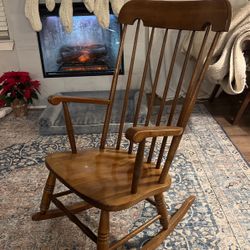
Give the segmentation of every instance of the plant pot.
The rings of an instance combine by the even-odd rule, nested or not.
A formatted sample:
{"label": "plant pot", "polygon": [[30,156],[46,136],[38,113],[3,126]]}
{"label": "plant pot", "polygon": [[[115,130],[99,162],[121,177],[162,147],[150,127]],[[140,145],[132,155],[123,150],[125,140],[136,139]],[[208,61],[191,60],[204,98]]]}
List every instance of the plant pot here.
{"label": "plant pot", "polygon": [[20,117],[27,116],[28,113],[27,104],[24,100],[15,99],[12,103],[11,106],[16,117]]}

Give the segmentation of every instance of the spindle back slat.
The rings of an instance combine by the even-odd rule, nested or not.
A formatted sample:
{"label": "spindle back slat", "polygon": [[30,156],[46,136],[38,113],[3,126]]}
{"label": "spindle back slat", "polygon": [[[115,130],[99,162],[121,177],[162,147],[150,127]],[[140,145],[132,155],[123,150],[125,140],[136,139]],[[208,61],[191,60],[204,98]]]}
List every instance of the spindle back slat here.
{"label": "spindle back slat", "polygon": [[174,113],[175,112],[178,101],[178,100],[180,96],[181,89],[183,84],[185,75],[187,68],[188,62],[190,58],[191,49],[193,44],[195,33],[195,31],[193,31],[191,36],[190,39],[187,51],[185,57],[182,69],[178,83],[172,105],[171,104],[171,109],[169,117],[167,124],[167,126],[170,126],[172,124]]}
{"label": "spindle back slat", "polygon": [[164,59],[164,55],[166,47],[167,38],[168,34],[168,29],[166,29],[165,32],[164,36],[160,53],[160,55],[159,59],[155,76],[154,82],[152,88],[150,101],[148,107],[147,118],[146,116],[145,126],[148,126],[149,124],[152,113],[154,103],[156,92],[157,87],[161,71],[163,59]]}
{"label": "spindle back slat", "polygon": [[[208,36],[210,29],[210,27],[207,27],[201,46],[199,53],[199,55],[193,71],[192,78],[191,77],[189,88],[187,92],[187,96],[188,96],[190,91],[191,91],[190,87],[192,86],[192,82],[194,82],[199,71],[199,68],[201,63],[203,59],[203,55],[205,47],[206,41],[207,43]],[[175,96],[176,97],[173,102],[171,107],[171,111],[169,117],[167,125],[170,125],[174,116],[174,112],[177,105],[179,92],[181,91],[181,87],[177,86],[177,88]],[[164,137],[162,142],[160,150],[157,161],[156,168],[160,168],[160,167],[165,150],[166,145],[167,141],[167,137]],[[194,38],[194,33],[193,31],[191,38],[189,46],[189,48],[190,50],[192,46],[192,42]],[[188,59],[187,57],[190,52],[190,51],[186,54],[186,58],[184,64],[185,68],[186,66],[185,64]],[[180,79],[181,80],[184,76],[183,74],[183,77],[181,72]],[[182,124],[185,129],[186,125],[187,124]],[[154,152],[152,148],[150,152]],[[156,144],[152,144],[153,148],[155,145]],[[179,82],[180,85],[183,85],[181,84],[183,83]],[[191,104],[190,102],[189,105]]]}
{"label": "spindle back slat", "polygon": [[159,112],[158,113],[156,124],[156,126],[159,126],[161,121],[161,120],[165,105],[165,103],[167,96],[170,85],[170,84],[172,77],[174,68],[176,61],[177,53],[179,48],[181,36],[182,31],[180,30],[178,33],[178,34],[175,45],[174,51],[172,56],[171,63],[168,73],[165,85],[164,91],[162,97],[162,99]]}
{"label": "spindle back slat", "polygon": [[[140,81],[138,88],[139,92],[132,122],[134,127],[141,126],[158,126],[162,125],[171,126],[177,126],[185,129],[189,117],[192,111],[201,83],[203,79],[217,41],[219,37],[220,31],[224,31],[228,29],[229,24],[226,20],[231,18],[231,14],[227,7],[223,9],[229,3],[225,0],[210,1],[206,0],[169,2],[165,1],[138,0],[134,0],[127,3],[123,8],[119,16],[119,21],[124,25],[122,35],[115,73],[113,77],[101,142],[100,149],[104,149],[105,147],[118,80],[127,29],[128,25],[132,25],[137,19],[137,23],[133,39],[133,47],[130,60],[129,59],[128,73],[123,103],[121,110],[120,124],[116,144],[116,150],[120,149],[124,131],[130,91],[134,83],[133,76],[136,63],[138,59],[138,45],[142,28],[141,22],[150,29],[149,41],[145,55],[145,60],[142,66]],[[156,62],[156,69],[155,73],[152,77],[152,83],[150,97],[148,101],[148,109],[143,124],[139,123],[140,114],[142,103],[145,93],[147,78],[153,62]],[[181,139],[181,135],[175,135],[172,139],[163,167],[159,182],[163,183],[166,177],[175,154]],[[197,31],[204,31],[204,37],[201,43],[199,54],[189,79],[187,72],[195,37]],[[145,156],[144,153],[145,141],[138,146],[131,193],[136,192],[140,176],[140,166]],[[162,98],[156,114],[154,110],[154,106],[156,97],[156,92],[160,79],[162,85],[162,79],[160,76],[163,70],[163,66],[169,65],[166,70],[166,79],[164,83]],[[176,78],[174,73],[176,69],[177,59],[181,54],[181,46],[182,42],[185,37],[185,30],[191,31],[186,54],[182,56],[181,70]],[[165,154],[168,136],[164,136],[162,140],[158,158],[156,155],[156,168],[160,168]],[[151,163],[154,158],[155,148],[157,137],[154,137],[151,142],[146,162]],[[166,46],[169,41],[170,30],[176,30],[177,34],[175,39],[174,48],[172,52]],[[151,60],[154,55],[152,52],[156,42],[161,45],[158,50],[157,60]],[[168,101],[170,87],[176,80],[176,85],[175,92],[172,99]],[[216,31],[214,40],[209,48],[209,35],[211,31]],[[164,34],[161,41],[155,39],[155,35],[160,29]],[[131,139],[129,146],[128,153],[132,154],[135,145]],[[187,87],[186,96],[182,96],[184,86]],[[169,64],[163,61],[167,58],[166,54],[170,57]],[[203,14],[205,4],[209,13]],[[181,96],[184,100],[179,102]],[[152,5],[154,9],[148,7]],[[190,13],[185,9],[189,9]]]}
{"label": "spindle back slat", "polygon": [[127,30],[127,25],[125,24],[122,32],[122,36],[118,54],[117,59],[115,70],[112,81],[110,93],[109,98],[110,102],[108,105],[103,128],[102,136],[101,140],[100,149],[104,149],[107,137],[109,127],[112,111],[117,86],[118,78],[122,61],[122,58],[125,41]]}
{"label": "spindle back slat", "polygon": [[[167,77],[164,90],[162,97],[162,99],[157,117],[156,124],[154,125],[158,126],[160,125],[162,117],[163,111],[164,111],[165,103],[167,96],[171,80],[175,64],[178,50],[180,43],[181,35],[182,31],[180,30],[179,30],[175,45],[174,51],[172,56],[171,63],[169,68]],[[152,159],[155,146],[157,138],[153,138],[150,149],[147,162],[150,163]]]}
{"label": "spindle back slat", "polygon": [[[185,129],[186,124],[191,113],[197,97],[201,82],[203,81],[212,56],[220,35],[220,33],[216,33],[208,53],[205,60],[204,64],[202,68],[199,76],[197,80],[197,84],[194,84],[194,86],[190,85],[190,86],[187,93],[188,98],[186,98],[185,102],[184,102],[180,116],[177,124],[180,126],[182,125]],[[165,180],[168,173],[175,154],[179,145],[182,136],[175,136],[177,137],[173,137],[168,153],[162,172],[160,178],[159,183],[164,183]],[[206,33],[203,41],[207,41],[207,33]],[[200,57],[202,57],[203,47],[201,49]],[[196,80],[192,79],[194,83],[194,81]],[[201,45],[204,46],[204,43]]]}
{"label": "spindle back slat", "polygon": [[[147,75],[150,63],[150,59],[151,53],[154,37],[155,32],[155,28],[153,27],[151,31],[150,39],[147,51],[146,56],[143,73],[141,82],[140,87],[140,89],[136,107],[135,113],[133,121],[133,126],[137,126],[138,121],[139,117],[142,100],[144,92]],[[130,142],[129,151],[129,153],[132,153],[133,147],[133,142]]]}
{"label": "spindle back slat", "polygon": [[131,86],[133,73],[135,61],[136,54],[138,43],[139,34],[140,30],[140,24],[141,24],[140,20],[138,20],[135,34],[134,43],[131,58],[129,69],[128,76],[127,84],[125,92],[121,118],[120,123],[118,137],[116,147],[117,151],[120,147],[125,121],[126,114],[127,110],[128,103],[129,93]]}

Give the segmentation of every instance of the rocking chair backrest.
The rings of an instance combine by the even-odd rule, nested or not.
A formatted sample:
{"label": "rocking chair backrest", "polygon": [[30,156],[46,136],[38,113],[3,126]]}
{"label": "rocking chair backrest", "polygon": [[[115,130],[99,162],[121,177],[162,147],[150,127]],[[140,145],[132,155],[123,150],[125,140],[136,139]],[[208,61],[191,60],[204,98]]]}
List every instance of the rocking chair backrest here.
{"label": "rocking chair backrest", "polygon": [[[177,37],[174,50],[168,71],[164,90],[158,114],[154,126],[160,126],[165,104],[176,61],[177,54],[181,46],[180,42],[183,35],[183,31],[187,30],[191,32],[189,44],[180,73],[174,98],[171,103],[170,112],[168,119],[165,125],[173,125],[174,117],[180,95],[182,89],[195,35],[197,31],[204,31],[204,35],[197,61],[193,70],[192,76],[188,84],[188,89],[177,119],[177,126],[185,128],[196,100],[201,83],[203,80],[217,42],[219,38],[220,33],[228,30],[230,24],[231,14],[231,8],[229,2],[225,0],[167,1],[139,0],[132,0],[125,4],[122,9],[119,16],[119,20],[123,25],[123,31],[118,56],[115,73],[113,79],[109,98],[110,102],[108,106],[103,131],[100,149],[104,149],[106,142],[115,94],[117,86],[119,73],[122,61],[122,57],[128,25],[132,25],[137,21],[134,39],[134,43],[130,63],[127,82],[122,111],[119,131],[117,141],[116,148],[119,150],[123,133],[126,113],[128,104],[129,92],[131,87],[139,35],[141,30],[142,22],[146,26],[151,28],[151,32],[140,86],[140,91],[134,116],[133,125],[137,127],[143,95],[145,90],[146,78],[149,70],[151,55],[155,32],[157,28],[165,29],[165,32],[160,50],[160,54],[153,83],[151,96],[145,123],[145,126],[148,126],[152,117],[152,112],[153,106],[156,96],[156,91],[162,66],[165,49],[168,38],[168,32],[170,28],[178,31]],[[164,166],[160,180],[163,183],[169,168],[182,136],[176,136],[172,140]],[[158,155],[157,166],[159,168],[164,154],[167,138],[164,138],[162,144],[159,156]],[[151,162],[153,155],[156,142],[153,138],[148,157],[148,162]],[[209,41],[208,36],[212,30],[214,33],[214,38],[208,49],[207,45]],[[129,154],[133,149],[133,143],[130,143]]]}

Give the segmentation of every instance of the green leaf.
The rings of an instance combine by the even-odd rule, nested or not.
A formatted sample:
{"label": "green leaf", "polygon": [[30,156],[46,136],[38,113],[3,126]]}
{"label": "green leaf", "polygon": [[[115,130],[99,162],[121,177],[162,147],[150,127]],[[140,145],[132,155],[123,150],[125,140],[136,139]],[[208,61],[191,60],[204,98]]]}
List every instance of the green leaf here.
{"label": "green leaf", "polygon": [[37,99],[38,99],[38,94],[37,96],[36,92],[32,92],[31,97]]}

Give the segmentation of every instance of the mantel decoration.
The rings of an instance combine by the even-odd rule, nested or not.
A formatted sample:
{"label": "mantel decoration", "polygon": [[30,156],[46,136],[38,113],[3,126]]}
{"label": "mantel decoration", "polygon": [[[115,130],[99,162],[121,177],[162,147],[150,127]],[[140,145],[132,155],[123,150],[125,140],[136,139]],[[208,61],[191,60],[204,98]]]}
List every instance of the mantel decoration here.
{"label": "mantel decoration", "polygon": [[33,99],[38,99],[39,88],[40,86],[40,82],[36,80],[32,80],[28,72],[5,72],[0,78],[0,107],[11,106],[16,116],[22,116],[27,115],[27,105],[33,103]]}
{"label": "mantel decoration", "polygon": [[[82,0],[86,7],[90,13],[94,13],[97,17],[99,24],[104,28],[108,28],[110,20],[109,15],[109,2],[111,3],[112,9],[115,15],[118,15],[122,6],[126,0]],[[25,9],[25,15],[29,20],[33,29],[38,32],[42,30],[42,24],[39,12],[39,0],[26,0]],[[73,3],[73,0],[61,0],[61,3],[59,13],[60,18],[62,23],[64,27],[67,32],[71,32],[72,30]],[[55,7],[56,1],[54,0],[46,0],[45,2],[48,10],[53,11]]]}

